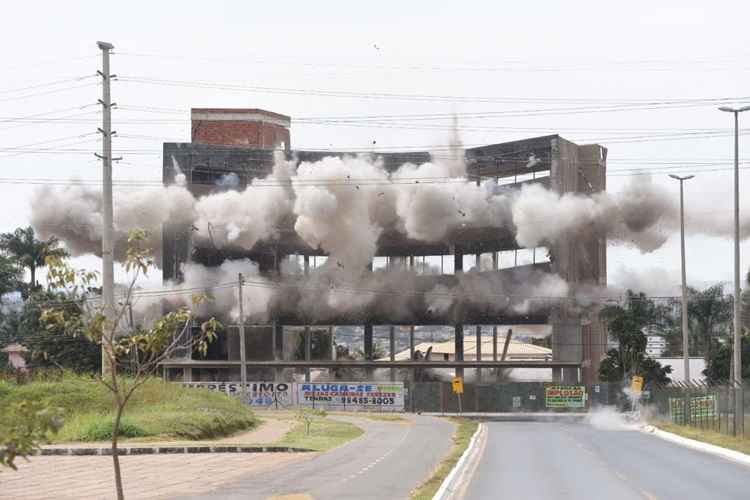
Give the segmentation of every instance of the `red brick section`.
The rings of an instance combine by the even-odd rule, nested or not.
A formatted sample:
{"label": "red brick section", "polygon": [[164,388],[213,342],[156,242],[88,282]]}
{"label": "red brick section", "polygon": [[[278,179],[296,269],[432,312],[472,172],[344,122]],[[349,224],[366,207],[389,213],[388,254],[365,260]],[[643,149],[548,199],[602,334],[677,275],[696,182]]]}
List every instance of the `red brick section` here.
{"label": "red brick section", "polygon": [[[192,119],[191,135],[193,143],[217,145],[253,147],[271,149],[279,147],[283,144],[288,148],[290,147],[290,133],[288,128],[272,123],[265,122],[261,120],[234,120],[230,121],[214,120],[200,120]],[[223,113],[246,113],[250,115],[263,115],[276,120],[289,120],[289,117],[263,110],[251,109],[223,109],[201,108],[192,110],[194,112],[218,114]]]}
{"label": "red brick section", "polygon": [[290,134],[288,129],[277,125],[259,122],[229,121],[215,121],[197,120],[192,122],[192,142],[202,144],[236,146],[245,146],[272,149],[278,147],[283,143],[288,147],[290,143]]}

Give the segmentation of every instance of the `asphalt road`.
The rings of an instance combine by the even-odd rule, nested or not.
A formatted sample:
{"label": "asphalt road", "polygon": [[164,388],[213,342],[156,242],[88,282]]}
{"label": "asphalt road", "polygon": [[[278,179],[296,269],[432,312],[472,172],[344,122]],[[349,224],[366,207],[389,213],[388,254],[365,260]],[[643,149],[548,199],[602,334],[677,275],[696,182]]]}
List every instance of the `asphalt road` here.
{"label": "asphalt road", "polygon": [[464,491],[466,500],[494,499],[553,499],[664,500],[749,499],[750,495],[750,468],[704,453],[686,448],[634,430],[606,430],[582,423],[522,422],[487,422],[487,435],[480,460]]}
{"label": "asphalt road", "polygon": [[277,496],[298,495],[293,498],[311,498],[316,500],[335,499],[407,499],[411,490],[428,477],[437,464],[451,450],[454,425],[446,420],[433,417],[407,415],[408,423],[388,422],[337,417],[348,420],[365,429],[365,435],[345,445],[307,461],[297,463],[283,468],[249,476],[229,485],[205,494],[187,497],[192,500],[265,499]]}

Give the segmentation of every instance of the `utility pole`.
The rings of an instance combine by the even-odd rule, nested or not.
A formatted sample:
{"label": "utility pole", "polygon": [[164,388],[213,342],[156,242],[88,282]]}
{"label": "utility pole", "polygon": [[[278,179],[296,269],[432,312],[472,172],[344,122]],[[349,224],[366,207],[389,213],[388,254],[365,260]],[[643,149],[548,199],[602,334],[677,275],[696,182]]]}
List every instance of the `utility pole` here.
{"label": "utility pole", "polygon": [[242,273],[238,273],[238,280],[239,324],[239,338],[240,360],[241,392],[243,403],[247,403],[246,398],[247,384],[246,357],[245,326],[245,322],[243,298],[243,293],[244,279]]}
{"label": "utility pole", "polygon": [[[107,327],[104,334],[108,336],[107,328],[112,335],[115,329],[114,288],[113,249],[113,206],[112,183],[112,145],[111,112],[112,107],[110,89],[111,78],[110,69],[110,52],[114,47],[110,43],[98,41],[97,45],[102,52],[102,70],[98,72],[102,79],[102,97],[99,101],[103,109],[103,119],[102,126],[99,130],[103,137],[103,146],[102,155],[95,155],[103,161],[103,179],[102,190],[103,212],[102,253],[102,296],[105,316],[107,320]],[[104,374],[115,368],[109,361],[115,356],[112,352],[106,354],[105,349],[110,349],[112,339],[107,338],[102,341],[102,373]]]}
{"label": "utility pole", "polygon": [[734,373],[732,374],[735,400],[735,433],[741,435],[744,430],[744,409],[742,391],[741,332],[741,305],[740,274],[739,195],[739,167],[738,152],[739,148],[738,119],[739,113],[750,110],[750,105],[739,108],[734,108],[723,106],[717,109],[721,111],[733,113],[734,117],[734,217],[734,342],[733,354]]}
{"label": "utility pole", "polygon": [[685,243],[684,206],[684,192],[683,187],[684,181],[695,177],[692,175],[682,177],[670,174],[669,177],[680,181],[680,208],[681,230],[681,257],[682,279],[682,328],[683,350],[684,372],[684,382],[690,381],[689,364],[689,346],[688,323],[688,300],[687,295],[686,272]]}

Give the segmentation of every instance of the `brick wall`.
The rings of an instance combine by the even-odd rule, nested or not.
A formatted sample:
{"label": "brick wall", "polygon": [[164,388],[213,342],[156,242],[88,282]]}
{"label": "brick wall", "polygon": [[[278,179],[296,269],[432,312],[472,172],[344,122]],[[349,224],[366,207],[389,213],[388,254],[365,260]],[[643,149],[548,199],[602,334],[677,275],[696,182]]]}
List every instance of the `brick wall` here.
{"label": "brick wall", "polygon": [[274,149],[284,146],[290,148],[290,134],[289,129],[275,124],[257,121],[226,121],[192,120],[192,143],[217,145],[253,147],[265,149]]}

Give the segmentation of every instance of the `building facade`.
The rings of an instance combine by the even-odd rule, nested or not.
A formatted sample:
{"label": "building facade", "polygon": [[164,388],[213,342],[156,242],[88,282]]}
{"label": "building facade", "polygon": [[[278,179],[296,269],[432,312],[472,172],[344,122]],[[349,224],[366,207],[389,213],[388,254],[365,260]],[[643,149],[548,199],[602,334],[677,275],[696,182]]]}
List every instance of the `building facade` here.
{"label": "building facade", "polygon": [[[295,356],[292,345],[299,336],[309,339],[316,331],[335,336],[335,329],[346,325],[367,359],[374,359],[373,338],[378,332],[411,331],[410,344],[414,344],[413,332],[416,325],[435,324],[451,325],[454,332],[454,360],[464,360],[464,335],[487,335],[494,325],[530,324],[551,325],[552,361],[560,363],[553,371],[555,380],[594,382],[608,337],[594,307],[584,310],[565,300],[529,314],[499,314],[467,307],[453,312],[449,318],[424,315],[394,318],[370,311],[323,325],[312,324],[293,310],[272,311],[270,324],[253,326],[246,345],[247,360],[282,361]],[[449,262],[450,271],[442,275],[419,278],[428,283],[451,283],[462,272],[495,273],[510,281],[522,282],[531,270],[554,271],[574,287],[606,285],[606,238],[594,231],[562,238],[549,248],[520,249],[511,230],[473,228],[453,231],[438,243],[409,240],[405,235],[387,231],[379,237],[376,261],[416,270],[426,256],[439,257],[441,263]],[[218,190],[217,181],[230,173],[237,176],[237,189],[242,189],[254,178],[270,174],[276,152],[283,151],[289,160],[312,161],[333,155],[362,154],[343,151],[301,151],[292,149],[287,116],[256,109],[193,109],[192,114],[192,142],[163,144],[163,184],[175,183],[175,163],[186,177],[188,189],[197,197]],[[560,194],[568,193],[591,194],[606,190],[606,149],[598,145],[579,146],[556,135],[465,149],[465,157],[470,181],[493,178],[501,189],[518,189],[525,184],[538,183]],[[307,246],[293,231],[293,221],[271,241],[260,242],[253,248],[240,251],[222,251],[194,242],[191,227],[164,226],[163,280],[181,280],[181,265],[190,259],[210,266],[234,258],[249,258],[258,263],[260,272],[272,279],[281,275],[284,261],[292,257],[303,262],[306,271],[326,257],[321,250]],[[228,380],[237,376],[238,342],[229,337],[215,346],[211,361],[183,360],[168,366],[183,368],[185,378]],[[429,152],[372,153],[391,172],[406,162],[419,163],[430,161]],[[258,376],[284,377],[286,372],[279,368],[270,373],[267,367],[259,370]],[[310,360],[314,354],[307,348],[304,357]],[[399,341],[390,339],[391,347]],[[390,354],[395,359],[395,347]]]}

